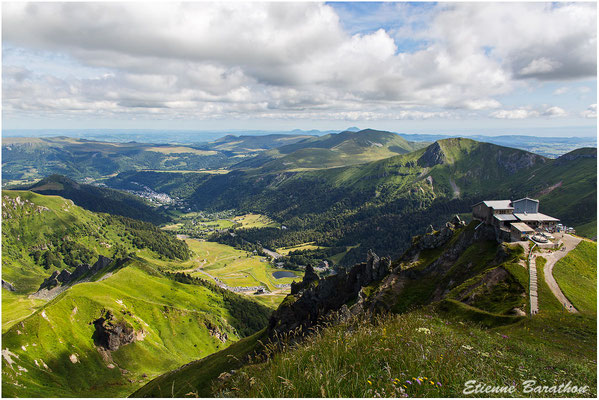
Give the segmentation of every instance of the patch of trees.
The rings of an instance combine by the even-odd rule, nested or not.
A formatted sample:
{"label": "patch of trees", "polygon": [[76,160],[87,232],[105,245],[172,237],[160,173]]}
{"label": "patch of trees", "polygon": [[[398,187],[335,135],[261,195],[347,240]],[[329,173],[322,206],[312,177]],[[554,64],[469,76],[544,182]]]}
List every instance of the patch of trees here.
{"label": "patch of trees", "polygon": [[108,225],[112,225],[121,226],[126,229],[124,231],[133,246],[139,249],[147,248],[167,258],[185,260],[189,259],[191,253],[186,243],[146,222],[135,220],[121,216],[109,215],[106,219]]}

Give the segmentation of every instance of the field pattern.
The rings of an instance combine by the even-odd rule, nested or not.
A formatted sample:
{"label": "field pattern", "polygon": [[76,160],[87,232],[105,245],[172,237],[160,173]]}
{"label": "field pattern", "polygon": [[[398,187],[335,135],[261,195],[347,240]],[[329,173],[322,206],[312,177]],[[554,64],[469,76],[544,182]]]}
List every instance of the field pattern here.
{"label": "field pattern", "polygon": [[279,289],[274,285],[287,284],[293,282],[294,278],[286,278],[276,279],[272,276],[272,272],[281,271],[273,267],[261,257],[253,255],[246,251],[234,249],[233,247],[213,242],[208,242],[191,239],[187,239],[186,241],[191,250],[195,253],[195,258],[196,266],[185,271],[194,276],[206,278],[207,276],[217,278],[228,286],[237,287],[246,287],[265,286],[271,291],[276,291]]}

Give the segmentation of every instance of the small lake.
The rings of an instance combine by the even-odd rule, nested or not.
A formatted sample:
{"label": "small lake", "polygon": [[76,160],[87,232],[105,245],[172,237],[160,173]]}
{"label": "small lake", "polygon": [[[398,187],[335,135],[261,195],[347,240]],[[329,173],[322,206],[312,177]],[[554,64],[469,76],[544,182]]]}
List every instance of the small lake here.
{"label": "small lake", "polygon": [[275,279],[288,278],[293,278],[297,276],[293,273],[288,271],[275,271],[277,272],[273,272],[272,274]]}

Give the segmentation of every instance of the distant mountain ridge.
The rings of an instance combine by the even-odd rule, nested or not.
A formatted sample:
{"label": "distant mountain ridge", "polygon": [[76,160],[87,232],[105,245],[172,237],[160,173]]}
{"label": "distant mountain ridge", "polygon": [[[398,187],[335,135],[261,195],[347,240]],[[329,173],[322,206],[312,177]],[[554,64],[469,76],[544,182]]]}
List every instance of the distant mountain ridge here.
{"label": "distant mountain ridge", "polygon": [[394,156],[398,154],[404,154],[426,146],[426,143],[414,142],[409,142],[397,134],[390,132],[367,129],[358,131],[345,131],[316,137],[312,137],[262,153],[252,159],[245,160],[231,168],[259,168],[263,171],[288,170],[302,168],[330,168],[362,163]]}

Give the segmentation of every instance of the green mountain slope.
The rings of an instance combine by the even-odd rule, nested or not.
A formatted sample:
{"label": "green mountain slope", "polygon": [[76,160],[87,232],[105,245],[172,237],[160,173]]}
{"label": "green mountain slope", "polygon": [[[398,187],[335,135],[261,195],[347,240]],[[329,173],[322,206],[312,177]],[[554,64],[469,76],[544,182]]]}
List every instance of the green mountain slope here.
{"label": "green mountain slope", "polygon": [[118,216],[92,213],[77,206],[70,200],[55,196],[43,196],[30,191],[2,191],[2,263],[3,279],[12,283],[18,293],[30,293],[38,288],[45,277],[56,271],[66,268],[71,270],[81,263],[93,264],[100,255],[115,258],[145,248],[153,257],[177,260],[186,260],[189,256],[189,251],[185,243],[161,231],[150,224]]}
{"label": "green mountain slope", "polygon": [[503,186],[515,196],[522,196],[527,195],[539,199],[541,212],[559,217],[566,225],[576,227],[579,233],[589,237],[596,237],[597,205],[597,148],[582,148],[565,154],[558,158],[550,161],[524,174],[518,174],[512,178],[511,182]]}
{"label": "green mountain slope", "polygon": [[298,142],[307,139],[311,138],[314,136],[306,135],[282,134],[270,134],[266,135],[258,135],[254,136],[242,135],[238,136],[234,135],[228,135],[209,143],[206,147],[214,150],[238,153],[253,152],[253,153],[283,146]]}
{"label": "green mountain slope", "polygon": [[[259,241],[269,248],[279,248],[310,242],[332,249],[360,245],[348,251],[341,260],[342,264],[349,265],[360,260],[368,249],[395,257],[399,256],[407,247],[413,235],[423,232],[431,224],[435,227],[442,225],[455,213],[470,215],[472,204],[487,199],[516,199],[527,195],[540,198],[540,211],[559,218],[565,223],[592,237],[596,219],[596,159],[592,158],[593,149],[579,151],[592,153],[584,157],[575,156],[576,152],[553,160],[524,151],[466,139],[445,139],[413,152],[367,163],[337,168],[292,171],[234,170],[225,175],[204,176],[200,179],[186,179],[181,175],[176,178],[182,185],[171,185],[164,174],[137,173],[130,176],[121,175],[114,179],[120,186],[138,178],[150,187],[156,186],[168,193],[178,193],[190,208],[200,210],[214,210],[235,209],[241,212],[255,212],[267,215],[288,228],[287,230],[271,229],[249,230],[239,234],[254,244]],[[324,255],[330,260],[341,251]],[[227,236],[218,240],[231,241]],[[317,149],[326,153],[330,149]]]}
{"label": "green mountain slope", "polygon": [[[46,196],[27,191],[3,191],[2,252],[2,280],[10,283],[14,291],[2,288],[3,318],[3,395],[9,397],[111,397],[127,395],[148,380],[180,365],[222,349],[241,338],[252,334],[265,326],[270,310],[252,300],[217,287],[205,281],[162,272],[161,264],[180,264],[189,257],[189,250],[185,244],[150,224],[118,216],[93,213],[74,205],[72,201],[56,196]],[[51,273],[65,269],[72,272],[83,263],[93,264],[102,255],[116,260],[96,274],[76,282],[50,301],[28,298]],[[97,327],[101,318],[105,318],[104,331]],[[122,330],[122,334],[115,333],[115,326]]]}
{"label": "green mountain slope", "polygon": [[409,142],[397,134],[389,132],[368,129],[356,132],[346,131],[336,134],[330,134],[318,137],[312,137],[262,153],[256,157],[242,162],[234,166],[234,168],[260,168],[260,172],[303,169],[316,169],[336,167],[363,163],[407,153],[427,145],[421,142]]}
{"label": "green mountain slope", "polygon": [[168,217],[156,207],[152,207],[139,197],[112,189],[85,184],[80,184],[67,177],[60,175],[51,175],[26,188],[28,190],[47,195],[57,195],[71,200],[76,204],[91,211],[109,213],[159,224],[169,221]]}
{"label": "green mountain slope", "polygon": [[[80,397],[114,397],[127,395],[150,378],[190,361],[207,355],[236,341],[240,334],[234,326],[239,326],[232,314],[247,306],[245,318],[261,318],[264,324],[268,310],[247,299],[235,305],[237,310],[230,309],[221,292],[202,286],[179,283],[162,276],[150,266],[139,261],[134,261],[104,280],[76,285],[3,334],[3,347],[10,352],[13,364],[4,361],[3,396],[51,397],[55,396]],[[135,340],[113,351],[103,349],[92,339],[96,328],[92,322],[105,315],[107,311],[112,312],[118,322],[134,330]]]}

